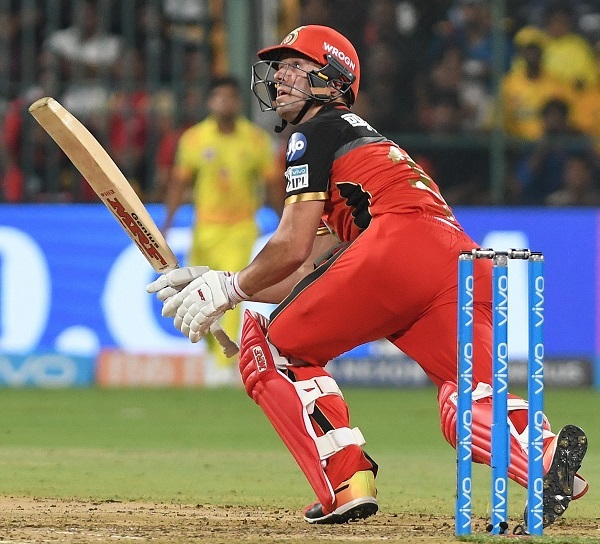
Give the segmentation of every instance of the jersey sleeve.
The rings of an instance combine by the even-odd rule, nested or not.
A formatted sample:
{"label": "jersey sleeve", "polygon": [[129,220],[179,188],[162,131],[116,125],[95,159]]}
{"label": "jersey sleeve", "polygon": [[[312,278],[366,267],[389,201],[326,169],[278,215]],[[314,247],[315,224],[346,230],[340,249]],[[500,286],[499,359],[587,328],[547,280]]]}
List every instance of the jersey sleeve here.
{"label": "jersey sleeve", "polygon": [[285,206],[299,201],[326,200],[329,196],[329,181],[330,173],[333,163],[336,144],[336,138],[330,129],[325,124],[316,122],[312,123],[308,122],[300,126],[289,138],[286,153],[286,169],[285,173],[286,183]]}
{"label": "jersey sleeve", "polygon": [[198,149],[197,140],[189,129],[183,133],[178,143],[175,158],[175,167],[178,169],[196,171],[198,168],[197,159]]}
{"label": "jersey sleeve", "polygon": [[274,183],[277,178],[277,165],[274,140],[264,131],[259,128],[256,133],[257,168],[260,179],[266,183]]}

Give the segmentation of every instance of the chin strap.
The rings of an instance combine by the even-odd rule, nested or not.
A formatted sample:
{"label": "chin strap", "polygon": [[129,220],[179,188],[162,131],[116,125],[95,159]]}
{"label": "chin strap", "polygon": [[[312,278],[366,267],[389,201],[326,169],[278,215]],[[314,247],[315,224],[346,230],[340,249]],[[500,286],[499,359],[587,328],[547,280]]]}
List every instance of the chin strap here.
{"label": "chin strap", "polygon": [[[300,111],[294,119],[290,123],[293,125],[297,125],[307,112],[310,107],[315,101],[314,99],[310,98],[306,100],[304,105]],[[286,120],[282,119],[280,125],[275,127],[274,130],[277,134],[281,133],[286,127],[288,123]]]}
{"label": "chin strap", "polygon": [[281,123],[279,126],[275,126],[274,129],[275,133],[280,134],[286,127],[288,123],[286,120],[282,119],[281,118]]}

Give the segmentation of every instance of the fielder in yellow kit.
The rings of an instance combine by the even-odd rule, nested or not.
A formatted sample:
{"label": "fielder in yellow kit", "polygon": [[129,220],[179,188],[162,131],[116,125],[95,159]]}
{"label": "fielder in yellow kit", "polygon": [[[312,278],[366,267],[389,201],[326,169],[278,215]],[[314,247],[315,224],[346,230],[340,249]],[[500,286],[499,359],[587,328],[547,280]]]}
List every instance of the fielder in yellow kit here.
{"label": "fielder in yellow kit", "polygon": [[[268,198],[275,206],[274,185],[276,167],[272,139],[266,132],[240,114],[242,104],[237,80],[229,76],[212,81],[208,101],[209,117],[183,132],[179,141],[172,180],[166,192],[167,213],[163,233],[170,228],[176,211],[186,198],[186,190],[192,189],[195,214],[192,244],[187,265],[207,265],[216,270],[235,271],[248,265],[258,232],[254,217],[259,206]],[[239,310],[225,314],[220,324],[232,339],[239,336],[241,314]],[[208,347],[219,365],[235,365],[236,359],[227,359],[212,337],[207,337]]]}

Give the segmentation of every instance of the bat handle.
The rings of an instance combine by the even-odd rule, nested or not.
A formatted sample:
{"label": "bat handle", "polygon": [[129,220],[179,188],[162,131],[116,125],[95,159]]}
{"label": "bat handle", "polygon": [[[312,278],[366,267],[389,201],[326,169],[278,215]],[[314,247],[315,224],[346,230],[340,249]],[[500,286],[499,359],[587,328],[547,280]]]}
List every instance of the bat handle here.
{"label": "bat handle", "polygon": [[221,346],[226,357],[231,358],[239,352],[239,348],[237,344],[229,338],[227,334],[222,328],[219,323],[215,321],[210,328],[211,333]]}

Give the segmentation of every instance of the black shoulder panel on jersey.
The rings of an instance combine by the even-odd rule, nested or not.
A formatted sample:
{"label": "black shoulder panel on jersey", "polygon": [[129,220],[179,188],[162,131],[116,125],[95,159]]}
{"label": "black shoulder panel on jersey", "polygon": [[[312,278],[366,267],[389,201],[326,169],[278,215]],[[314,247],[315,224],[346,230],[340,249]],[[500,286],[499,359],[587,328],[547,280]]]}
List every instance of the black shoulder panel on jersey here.
{"label": "black shoulder panel on jersey", "polygon": [[355,148],[386,139],[361,118],[345,107],[333,104],[327,104],[312,119],[300,124],[290,137],[286,156],[287,162],[286,177],[288,181],[286,189],[286,199],[291,196],[306,193],[318,194],[329,191],[329,178],[334,160]]}
{"label": "black shoulder panel on jersey", "polygon": [[374,143],[387,142],[393,143],[388,139],[380,135],[378,136],[374,136],[362,137],[354,140],[343,145],[336,151],[335,155],[335,159],[341,158],[343,156],[347,153],[353,150],[362,146]]}

